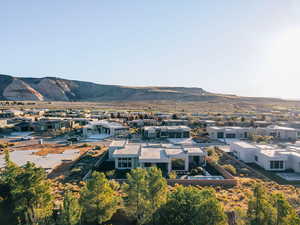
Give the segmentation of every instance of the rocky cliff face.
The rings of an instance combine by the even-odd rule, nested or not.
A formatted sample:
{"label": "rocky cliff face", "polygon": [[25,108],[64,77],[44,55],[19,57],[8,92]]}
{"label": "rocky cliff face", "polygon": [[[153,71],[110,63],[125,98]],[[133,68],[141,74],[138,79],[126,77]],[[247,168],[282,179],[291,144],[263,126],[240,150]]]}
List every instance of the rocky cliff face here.
{"label": "rocky cliff face", "polygon": [[0,100],[13,100],[54,101],[120,101],[166,100],[201,100],[204,96],[208,97],[209,93],[200,88],[168,87],[130,87],[111,85],[104,85],[87,82],[69,80],[51,77],[39,78],[21,78],[4,75],[0,75]]}
{"label": "rocky cliff face", "polygon": [[23,100],[27,100],[40,101],[44,100],[44,97],[37,91],[32,88],[27,84],[21,80],[17,79],[14,78],[10,84],[6,86],[4,90],[3,91],[3,97],[8,100],[19,100],[17,101]]}
{"label": "rocky cliff face", "polygon": [[46,100],[52,100],[65,101],[69,101],[69,99],[67,95],[66,96],[66,91],[70,91],[68,87],[66,86],[63,88],[62,88],[53,80],[46,78],[44,79],[43,79],[37,84],[36,88],[45,96]]}
{"label": "rocky cliff face", "polygon": [[222,101],[237,102],[241,100],[249,102],[271,101],[274,99],[260,98],[250,98],[227,95],[216,94],[207,92],[201,88],[171,87],[133,87],[110,85],[105,85],[89,82],[77,81],[51,77],[39,78],[23,78],[4,75],[0,75],[0,100],[10,100],[53,101],[145,101],[160,100],[183,101],[214,101],[218,102]]}

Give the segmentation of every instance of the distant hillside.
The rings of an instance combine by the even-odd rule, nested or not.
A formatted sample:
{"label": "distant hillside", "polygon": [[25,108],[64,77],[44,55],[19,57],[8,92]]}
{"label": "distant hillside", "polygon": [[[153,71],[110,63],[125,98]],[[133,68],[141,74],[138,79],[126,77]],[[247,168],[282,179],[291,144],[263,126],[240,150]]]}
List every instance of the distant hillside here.
{"label": "distant hillside", "polygon": [[[132,87],[112,85],[106,85],[80,81],[62,79],[54,77],[34,78],[23,78],[6,75],[0,75],[0,100],[11,100],[18,101],[22,100],[43,101],[135,101],[158,100],[196,101],[235,101],[241,97],[230,95],[225,95],[210,93],[200,88],[174,87]],[[262,98],[243,98],[243,100],[248,101],[257,100],[255,101],[263,100]]]}

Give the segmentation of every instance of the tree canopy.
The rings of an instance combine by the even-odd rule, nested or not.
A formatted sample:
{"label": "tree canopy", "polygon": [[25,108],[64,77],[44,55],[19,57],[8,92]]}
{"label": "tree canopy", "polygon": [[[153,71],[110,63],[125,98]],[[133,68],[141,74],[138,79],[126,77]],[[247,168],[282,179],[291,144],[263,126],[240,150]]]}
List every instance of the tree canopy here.
{"label": "tree canopy", "polygon": [[122,198],[120,194],[115,189],[116,186],[111,183],[105,176],[104,173],[94,172],[92,175],[91,179],[88,180],[86,184],[82,189],[80,193],[81,197],[80,198],[80,203],[82,207],[82,213],[83,221],[88,222],[96,222],[100,224],[109,220],[110,220],[113,215],[117,210],[120,206]]}
{"label": "tree canopy", "polygon": [[167,194],[167,184],[165,179],[164,179],[160,170],[154,167],[147,169],[148,170],[139,168],[132,170],[127,176],[127,180],[123,187],[123,190],[126,195],[124,203],[127,214],[136,220],[138,224],[145,224],[150,222],[153,223],[155,219],[153,216],[156,211],[161,205],[165,203]]}
{"label": "tree canopy", "polygon": [[205,225],[209,224],[214,225],[222,225],[226,224],[226,216],[222,206],[216,198],[213,189],[206,189],[200,190],[194,187],[189,187],[177,186],[174,190],[170,192],[167,203],[159,210],[157,215],[159,218],[159,224],[172,225]]}

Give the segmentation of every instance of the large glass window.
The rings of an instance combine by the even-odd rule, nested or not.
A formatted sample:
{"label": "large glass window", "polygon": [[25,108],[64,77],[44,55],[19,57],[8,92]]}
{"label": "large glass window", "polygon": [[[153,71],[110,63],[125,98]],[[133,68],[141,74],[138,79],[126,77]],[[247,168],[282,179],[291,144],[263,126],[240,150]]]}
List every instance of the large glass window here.
{"label": "large glass window", "polygon": [[131,168],[132,166],[132,158],[118,158],[118,168]]}
{"label": "large glass window", "polygon": [[227,133],[229,134],[226,134],[226,138],[230,139],[231,137],[231,139],[236,138],[236,134],[231,133]]}
{"label": "large glass window", "polygon": [[190,133],[187,131],[188,132],[183,132],[183,137],[185,138],[189,138],[190,137]]}
{"label": "large glass window", "polygon": [[172,159],[171,161],[172,165],[171,163],[172,167],[172,170],[185,170],[185,160],[183,159]]}
{"label": "large glass window", "polygon": [[284,167],[284,162],[282,161],[270,161],[270,169],[283,169]]}
{"label": "large glass window", "polygon": [[218,132],[217,134],[217,138],[224,138],[224,133],[222,132]]}

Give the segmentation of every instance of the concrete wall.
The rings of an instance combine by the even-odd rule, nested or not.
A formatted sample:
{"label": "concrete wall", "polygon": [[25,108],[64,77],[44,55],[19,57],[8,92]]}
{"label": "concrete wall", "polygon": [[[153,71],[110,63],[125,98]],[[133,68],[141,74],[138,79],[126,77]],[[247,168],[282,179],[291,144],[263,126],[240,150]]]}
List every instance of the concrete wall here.
{"label": "concrete wall", "polygon": [[231,143],[230,146],[230,150],[234,152],[235,156],[239,159],[247,163],[251,163],[254,162],[254,157],[257,149],[254,147],[252,148],[248,147],[246,148],[234,143]]}

